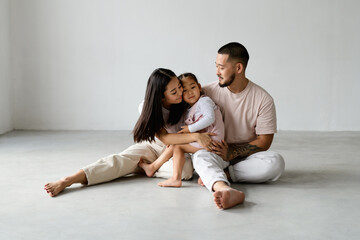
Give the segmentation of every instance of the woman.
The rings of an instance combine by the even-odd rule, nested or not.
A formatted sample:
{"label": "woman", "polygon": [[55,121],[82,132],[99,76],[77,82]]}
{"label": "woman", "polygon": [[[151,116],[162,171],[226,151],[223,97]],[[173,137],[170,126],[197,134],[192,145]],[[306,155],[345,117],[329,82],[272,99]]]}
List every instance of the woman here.
{"label": "woman", "polygon": [[[148,80],[143,109],[133,132],[135,142],[140,142],[131,146],[119,154],[115,154],[101,159],[96,162],[81,169],[74,174],[54,182],[49,183],[45,185],[45,189],[51,197],[55,196],[68,187],[75,183],[80,183],[86,185],[92,185],[113,180],[132,173],[136,173],[142,170],[138,167],[138,163],[141,158],[149,162],[154,162],[169,144],[183,144],[197,141],[202,146],[208,148],[211,142],[211,133],[196,133],[176,134],[178,128],[176,123],[181,117],[184,110],[182,106],[182,86],[179,80],[171,70],[159,68],[153,71]],[[188,179],[192,177],[193,171],[191,161],[186,161],[183,171],[183,178]],[[172,172],[166,169],[162,172],[160,167],[158,174],[154,176],[167,178],[171,177]]]}

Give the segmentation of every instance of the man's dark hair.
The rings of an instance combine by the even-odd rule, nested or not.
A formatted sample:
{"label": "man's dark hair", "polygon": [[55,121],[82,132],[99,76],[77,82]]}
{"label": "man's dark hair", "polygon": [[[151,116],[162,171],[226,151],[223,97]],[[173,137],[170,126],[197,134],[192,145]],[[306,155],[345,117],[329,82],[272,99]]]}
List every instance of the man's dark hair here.
{"label": "man's dark hair", "polygon": [[228,61],[229,60],[233,60],[237,62],[243,63],[245,70],[249,59],[249,55],[247,49],[241,44],[237,42],[232,42],[223,46],[218,50],[218,54],[225,54],[229,55]]}

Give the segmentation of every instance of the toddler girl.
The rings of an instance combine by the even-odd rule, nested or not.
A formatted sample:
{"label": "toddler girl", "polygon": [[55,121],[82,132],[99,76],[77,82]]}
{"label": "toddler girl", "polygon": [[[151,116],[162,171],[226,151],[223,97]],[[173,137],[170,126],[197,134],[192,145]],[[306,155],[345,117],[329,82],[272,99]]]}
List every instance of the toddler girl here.
{"label": "toddler girl", "polygon": [[[201,87],[195,75],[191,73],[185,73],[177,77],[180,79],[183,86],[183,99],[189,106],[185,118],[185,126],[181,126],[182,130],[177,133],[202,132],[209,132],[214,133],[212,139],[220,142],[224,137],[224,124],[220,110],[210,98],[202,95]],[[181,180],[182,176],[182,170],[184,165],[185,159],[184,153],[194,153],[203,148],[196,142],[186,144],[168,146],[164,152],[153,163],[149,164],[140,159],[139,166],[144,169],[147,176],[152,177],[157,170],[167,161],[173,156],[173,177],[158,184],[159,186],[166,187],[180,187],[182,184]]]}

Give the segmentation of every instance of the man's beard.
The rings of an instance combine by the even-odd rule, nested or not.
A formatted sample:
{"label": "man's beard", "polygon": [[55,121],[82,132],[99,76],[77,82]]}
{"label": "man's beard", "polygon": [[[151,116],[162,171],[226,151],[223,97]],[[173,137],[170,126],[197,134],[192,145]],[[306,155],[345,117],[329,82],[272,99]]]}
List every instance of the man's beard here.
{"label": "man's beard", "polygon": [[222,84],[219,82],[219,86],[223,88],[223,87],[227,87],[232,84],[235,79],[235,73],[229,78],[231,79],[226,82]]}

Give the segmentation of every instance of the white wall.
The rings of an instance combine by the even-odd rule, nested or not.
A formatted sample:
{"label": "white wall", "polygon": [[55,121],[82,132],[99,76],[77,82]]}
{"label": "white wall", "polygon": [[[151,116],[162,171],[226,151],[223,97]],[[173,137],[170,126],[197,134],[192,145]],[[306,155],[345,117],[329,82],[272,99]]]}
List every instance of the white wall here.
{"label": "white wall", "polygon": [[12,109],[11,102],[12,94],[11,90],[10,65],[10,50],[9,13],[9,0],[0,0],[0,134],[7,132],[12,130]]}
{"label": "white wall", "polygon": [[358,71],[360,52],[360,34],[358,30],[360,2],[336,0],[303,1],[287,0],[230,1],[200,0],[173,1],[163,0],[142,1],[138,0],[117,1],[113,0],[64,0],[60,1],[38,0],[12,0],[11,5],[12,75],[14,81],[14,127],[18,129],[132,129],[138,117],[137,106],[143,97],[148,76],[156,67],[167,67],[179,74],[185,71],[194,72],[203,84],[216,80],[214,61],[218,48],[230,41],[239,41],[249,49],[250,59],[247,75],[253,81],[261,85],[270,92],[276,101],[278,117],[278,129],[283,130],[360,130],[360,113],[358,109],[360,84]]}

